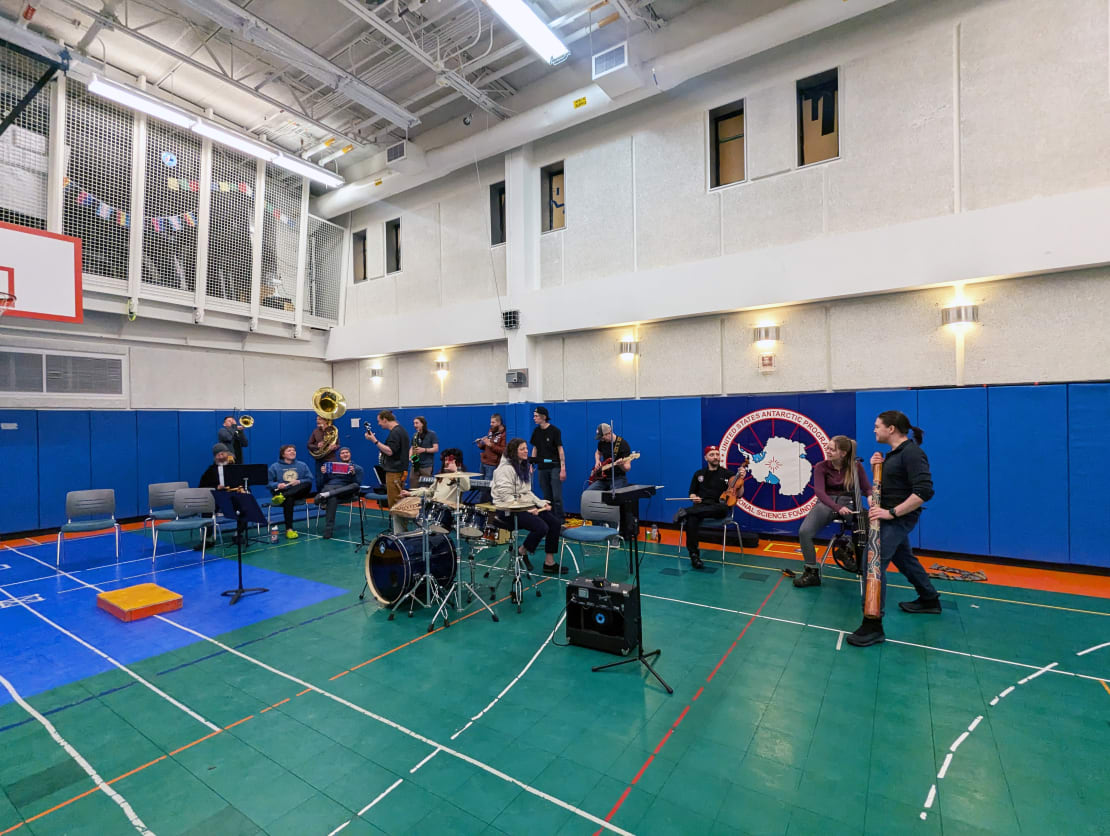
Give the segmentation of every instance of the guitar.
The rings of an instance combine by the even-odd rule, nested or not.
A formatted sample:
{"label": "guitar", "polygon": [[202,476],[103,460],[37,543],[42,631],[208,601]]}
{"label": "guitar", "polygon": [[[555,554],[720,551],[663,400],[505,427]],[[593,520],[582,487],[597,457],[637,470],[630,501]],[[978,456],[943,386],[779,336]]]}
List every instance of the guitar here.
{"label": "guitar", "polygon": [[610,457],[605,460],[592,471],[588,479],[588,483],[592,484],[606,477],[606,472],[616,464],[623,464],[633,461],[642,455],[638,452],[632,452],[629,456],[619,459],[615,463]]}

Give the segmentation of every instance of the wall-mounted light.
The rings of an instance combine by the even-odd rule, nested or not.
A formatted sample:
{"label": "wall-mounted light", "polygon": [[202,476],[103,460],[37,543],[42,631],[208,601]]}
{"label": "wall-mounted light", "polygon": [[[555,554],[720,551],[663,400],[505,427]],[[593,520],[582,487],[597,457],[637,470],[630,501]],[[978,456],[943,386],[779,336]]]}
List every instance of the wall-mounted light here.
{"label": "wall-mounted light", "polygon": [[619,354],[622,359],[627,360],[631,360],[639,355],[639,341],[630,338],[620,341],[619,346]]}
{"label": "wall-mounted light", "polygon": [[445,360],[437,360],[435,366],[435,373],[441,381],[445,379],[449,372],[449,362]]}
{"label": "wall-mounted light", "polygon": [[777,343],[781,341],[781,328],[777,325],[767,325],[757,327],[753,329],[753,341],[761,352],[768,352],[773,350]]}
{"label": "wall-mounted light", "polygon": [[941,327],[949,326],[960,329],[967,329],[979,321],[979,309],[977,305],[971,304],[958,304],[947,307],[941,309]]}
{"label": "wall-mounted light", "polygon": [[383,377],[383,369],[379,367],[380,368],[370,368],[370,379],[372,383],[377,384],[381,384]]}

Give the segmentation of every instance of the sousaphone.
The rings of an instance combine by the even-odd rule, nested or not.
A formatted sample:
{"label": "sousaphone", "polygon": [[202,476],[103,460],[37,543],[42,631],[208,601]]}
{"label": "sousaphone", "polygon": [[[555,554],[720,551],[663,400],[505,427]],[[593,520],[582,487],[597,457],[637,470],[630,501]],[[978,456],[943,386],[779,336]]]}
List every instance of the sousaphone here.
{"label": "sousaphone", "polygon": [[[336,390],[330,387],[321,387],[312,395],[312,406],[318,416],[333,422],[344,414],[347,408],[344,396]],[[313,458],[322,458],[330,453],[329,448],[338,443],[338,428],[332,423],[324,429],[324,439],[319,448],[320,452],[312,452]]]}

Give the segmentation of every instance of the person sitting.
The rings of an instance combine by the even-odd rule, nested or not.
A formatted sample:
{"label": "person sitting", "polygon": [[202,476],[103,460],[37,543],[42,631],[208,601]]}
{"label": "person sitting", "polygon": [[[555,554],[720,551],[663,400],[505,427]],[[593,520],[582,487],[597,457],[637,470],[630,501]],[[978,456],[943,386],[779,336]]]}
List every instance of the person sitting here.
{"label": "person sitting", "polygon": [[[729,508],[720,498],[728,488],[730,479],[734,474],[720,465],[720,452],[717,446],[707,446],[703,452],[707,466],[695,472],[690,482],[689,497],[693,503],[692,507],[681,509],[675,514],[675,522],[684,522],[687,549],[692,568],[701,570],[705,565],[700,556],[700,529],[703,521],[709,519],[723,519],[729,514]],[[741,465],[738,472],[742,479],[746,476],[746,467]],[[742,496],[742,480],[740,492]]]}
{"label": "person sitting", "polygon": [[514,438],[508,443],[505,454],[493,475],[491,490],[493,503],[498,506],[529,504],[531,508],[518,511],[498,511],[497,524],[503,528],[512,529],[514,515],[518,527],[528,531],[528,535],[518,551],[528,569],[533,568],[528,556],[533,554],[541,539],[545,541],[545,560],[543,570],[544,574],[566,574],[570,567],[557,565],[554,558],[558,552],[561,533],[561,521],[552,513],[550,504],[539,498],[530,490],[531,479],[527,442],[520,438]]}
{"label": "person sitting", "polygon": [[293,517],[295,500],[308,498],[312,488],[312,474],[307,464],[296,459],[296,445],[286,444],[279,447],[279,460],[270,465],[268,471],[268,486],[273,495],[271,505],[282,506],[287,539],[295,539],[299,536],[293,527]]}
{"label": "person sitting", "polygon": [[322,477],[322,489],[316,496],[317,506],[323,500],[325,504],[325,524],[322,536],[325,540],[333,537],[334,522],[338,503],[357,494],[363,480],[363,469],[351,461],[351,450],[344,446],[338,452],[338,462],[328,462],[320,466]]}
{"label": "person sitting", "polygon": [[[431,494],[431,501],[450,507],[453,511],[457,510],[461,502],[461,495],[470,490],[470,479],[466,476],[459,477],[437,478],[434,488],[420,487],[401,491],[401,497],[418,495]],[[441,475],[463,472],[462,461],[462,451],[457,448],[448,448],[441,453]]]}

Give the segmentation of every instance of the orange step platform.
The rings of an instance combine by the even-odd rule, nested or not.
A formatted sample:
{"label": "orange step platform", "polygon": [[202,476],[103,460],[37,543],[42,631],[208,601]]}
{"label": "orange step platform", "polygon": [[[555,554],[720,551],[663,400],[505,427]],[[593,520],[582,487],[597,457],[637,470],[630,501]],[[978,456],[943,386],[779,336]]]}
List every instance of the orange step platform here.
{"label": "orange step platform", "polygon": [[180,609],[183,605],[183,599],[181,595],[152,583],[146,583],[102,593],[97,596],[97,606],[124,622],[131,622],[155,615]]}

